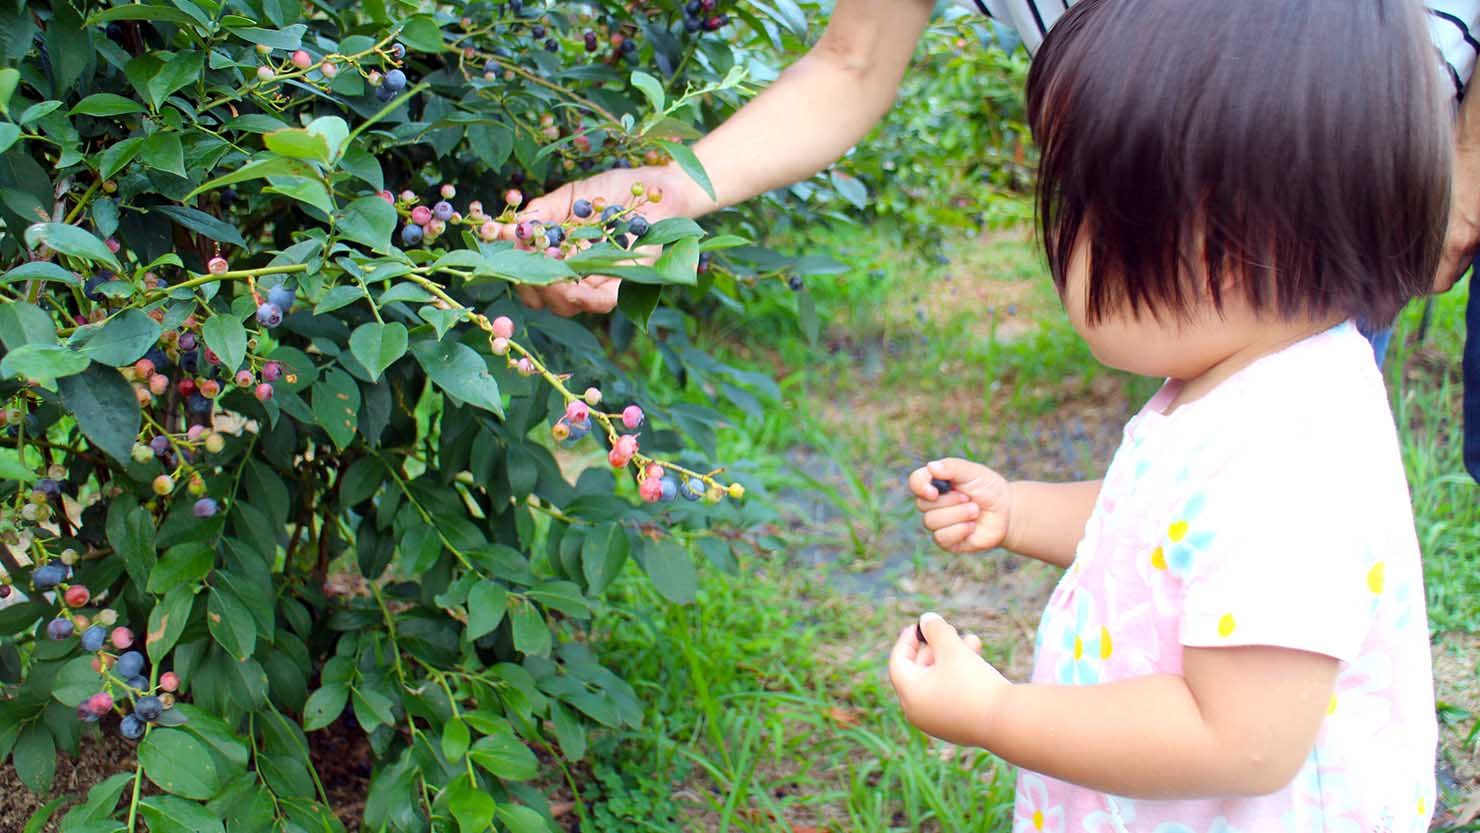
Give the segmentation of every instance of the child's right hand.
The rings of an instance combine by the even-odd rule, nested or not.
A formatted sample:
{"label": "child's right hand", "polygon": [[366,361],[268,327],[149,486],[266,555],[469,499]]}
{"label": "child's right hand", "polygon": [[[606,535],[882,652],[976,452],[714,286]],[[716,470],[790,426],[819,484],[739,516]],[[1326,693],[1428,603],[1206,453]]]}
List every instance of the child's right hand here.
{"label": "child's right hand", "polygon": [[[1012,499],[1011,484],[998,473],[983,465],[954,458],[948,458],[928,463],[910,474],[909,483],[926,529],[932,532],[935,544],[952,553],[980,552],[1002,546],[1007,537]],[[950,481],[952,488],[943,495],[930,482],[934,479]]]}

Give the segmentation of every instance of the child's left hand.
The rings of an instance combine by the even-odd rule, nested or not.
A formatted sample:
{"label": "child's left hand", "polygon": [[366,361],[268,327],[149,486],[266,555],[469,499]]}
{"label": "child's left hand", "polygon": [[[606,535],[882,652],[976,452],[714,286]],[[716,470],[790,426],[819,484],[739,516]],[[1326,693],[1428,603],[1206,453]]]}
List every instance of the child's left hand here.
{"label": "child's left hand", "polygon": [[973,635],[963,637],[938,614],[928,613],[920,618],[919,626],[929,644],[919,642],[913,623],[901,633],[891,653],[889,664],[889,675],[907,719],[924,732],[954,744],[981,746],[1000,697],[1013,685],[980,656],[981,640]]}

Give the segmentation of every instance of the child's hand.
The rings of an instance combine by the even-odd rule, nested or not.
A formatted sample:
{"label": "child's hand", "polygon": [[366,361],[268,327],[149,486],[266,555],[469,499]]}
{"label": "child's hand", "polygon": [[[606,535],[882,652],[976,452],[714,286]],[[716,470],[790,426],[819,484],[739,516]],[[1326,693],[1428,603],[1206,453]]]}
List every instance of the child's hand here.
{"label": "child's hand", "polygon": [[[923,514],[922,521],[940,547],[954,553],[986,551],[1002,545],[1007,537],[1012,496],[1011,485],[1000,474],[980,464],[953,458],[929,462],[909,476],[910,488],[917,498],[917,507]],[[930,481],[938,479],[951,482],[951,491],[942,494]]]}
{"label": "child's hand", "polygon": [[1012,684],[979,655],[981,640],[972,634],[962,638],[955,628],[937,614],[927,613],[920,618],[918,627],[925,635],[928,645],[919,641],[915,624],[901,633],[892,651],[889,663],[889,675],[907,719],[925,733],[959,745],[982,745],[986,724],[993,716],[998,699]]}

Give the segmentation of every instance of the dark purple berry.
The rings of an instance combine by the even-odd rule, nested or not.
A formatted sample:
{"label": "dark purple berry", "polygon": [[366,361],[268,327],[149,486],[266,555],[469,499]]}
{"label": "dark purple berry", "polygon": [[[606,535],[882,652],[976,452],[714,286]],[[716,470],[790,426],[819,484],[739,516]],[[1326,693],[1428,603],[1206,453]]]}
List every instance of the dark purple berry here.
{"label": "dark purple berry", "polygon": [[788,278],[788,285],[791,290],[795,292],[799,292],[803,289],[804,285],[803,279],[797,275],[793,275]]}
{"label": "dark purple berry", "polygon": [[170,443],[167,437],[162,435],[157,435],[150,440],[149,446],[156,456],[162,456],[170,449]]}
{"label": "dark purple berry", "polygon": [[187,399],[186,403],[188,412],[199,417],[210,413],[212,409],[212,405],[211,401],[199,393],[193,393]]}
{"label": "dark purple berry", "polygon": [[436,203],[433,207],[432,212],[435,218],[445,222],[451,219],[454,209],[451,203],[444,200]]}
{"label": "dark purple berry", "polygon": [[146,724],[134,715],[130,714],[122,718],[119,728],[121,736],[130,740],[136,740],[144,734]]}
{"label": "dark purple berry", "polygon": [[622,54],[629,55],[636,51],[637,45],[635,41],[629,38],[629,39],[623,41],[620,47],[619,47]]}
{"label": "dark purple berry", "polygon": [[702,27],[702,23],[698,18],[692,17],[686,17],[684,21],[685,30],[689,32],[698,32]]}
{"label": "dark purple berry", "polygon": [[536,24],[531,28],[530,33],[534,39],[544,39],[547,33],[544,26]]}
{"label": "dark purple berry", "polygon": [[584,34],[584,47],[587,52],[594,52],[598,50],[599,46],[596,34],[589,31]]}
{"label": "dark purple berry", "polygon": [[543,46],[546,51],[554,53],[559,51],[559,43],[553,38],[549,38],[544,41]]}
{"label": "dark purple berry", "polygon": [[263,303],[258,308],[256,314],[257,322],[262,326],[269,328],[274,328],[281,324],[283,316],[282,308],[270,303]]}
{"label": "dark purple berry", "polygon": [[47,626],[47,632],[49,637],[54,640],[59,640],[69,638],[74,632],[74,627],[70,618],[63,617],[59,617],[50,621]]}
{"label": "dark purple berry", "polygon": [[606,207],[602,212],[600,216],[600,222],[605,225],[610,225],[615,222],[616,217],[620,214],[622,209],[618,206],[612,205]]}
{"label": "dark purple berry", "polygon": [[140,719],[146,722],[152,722],[158,719],[163,710],[163,704],[158,696],[145,696],[136,701],[134,708],[134,714]]}
{"label": "dark purple berry", "polygon": [[193,507],[193,513],[196,518],[209,518],[214,516],[219,511],[219,504],[215,499],[208,497],[203,497],[196,501]]}
{"label": "dark purple berry", "polygon": [[592,215],[593,209],[592,205],[588,200],[582,199],[576,199],[572,205],[572,213],[575,217],[584,219]]}
{"label": "dark purple berry", "polygon": [[189,332],[185,332],[180,334],[177,340],[178,347],[183,351],[192,351],[196,349],[198,342],[197,338],[194,333]]}
{"label": "dark purple berry", "polygon": [[936,478],[932,478],[930,483],[937,491],[941,495],[951,492],[953,487],[951,481]]}
{"label": "dark purple berry", "polygon": [[628,231],[635,237],[639,238],[646,234],[650,227],[649,221],[640,215],[631,218],[628,224]]}

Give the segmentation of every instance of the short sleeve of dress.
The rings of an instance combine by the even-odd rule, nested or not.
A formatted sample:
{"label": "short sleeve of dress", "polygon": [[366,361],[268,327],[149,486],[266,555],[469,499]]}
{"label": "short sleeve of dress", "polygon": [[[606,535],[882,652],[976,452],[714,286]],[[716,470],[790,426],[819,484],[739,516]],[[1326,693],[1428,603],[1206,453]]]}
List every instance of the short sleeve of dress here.
{"label": "short sleeve of dress", "polygon": [[1373,466],[1374,449],[1347,446],[1344,438],[1363,434],[1313,426],[1301,431],[1286,425],[1284,433],[1233,456],[1189,497],[1165,534],[1167,554],[1185,569],[1179,641],[1186,647],[1274,646],[1317,653],[1350,662],[1358,655],[1374,619],[1373,570],[1380,590],[1381,553],[1401,525],[1403,513],[1392,506],[1391,473],[1382,465]]}

